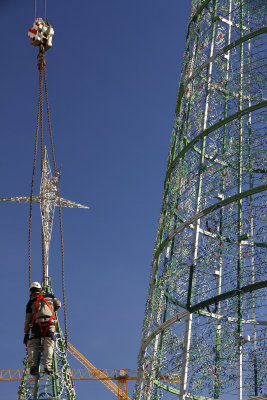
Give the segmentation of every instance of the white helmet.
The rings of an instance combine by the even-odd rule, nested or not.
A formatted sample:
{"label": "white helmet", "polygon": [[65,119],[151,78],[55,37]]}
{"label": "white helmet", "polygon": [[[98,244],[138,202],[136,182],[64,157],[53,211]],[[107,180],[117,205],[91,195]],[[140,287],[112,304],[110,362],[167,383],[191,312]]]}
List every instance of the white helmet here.
{"label": "white helmet", "polygon": [[39,289],[41,290],[41,286],[39,282],[32,282],[30,286],[30,290],[34,288]]}

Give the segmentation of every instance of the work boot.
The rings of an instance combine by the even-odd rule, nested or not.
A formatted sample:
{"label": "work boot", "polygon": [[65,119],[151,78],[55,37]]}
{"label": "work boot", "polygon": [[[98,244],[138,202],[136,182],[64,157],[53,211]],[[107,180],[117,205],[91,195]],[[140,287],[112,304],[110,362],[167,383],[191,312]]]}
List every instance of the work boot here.
{"label": "work boot", "polygon": [[30,366],[30,374],[33,376],[35,376],[37,372],[37,370],[36,366],[32,366],[31,368]]}
{"label": "work boot", "polygon": [[48,368],[44,368],[44,372],[45,371],[47,375],[51,375],[53,372],[53,370]]}

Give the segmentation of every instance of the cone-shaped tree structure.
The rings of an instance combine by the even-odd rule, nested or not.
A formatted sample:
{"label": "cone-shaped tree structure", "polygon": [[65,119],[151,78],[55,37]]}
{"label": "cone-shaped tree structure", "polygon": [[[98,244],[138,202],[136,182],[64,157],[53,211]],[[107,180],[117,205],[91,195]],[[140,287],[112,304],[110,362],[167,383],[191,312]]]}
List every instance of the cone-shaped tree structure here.
{"label": "cone-shaped tree structure", "polygon": [[162,203],[156,240],[138,363],[138,378],[134,396],[134,400],[189,398],[200,400],[208,398],[239,399],[262,395],[264,391],[264,361],[266,357],[266,322],[264,318],[264,293],[266,286],[266,250],[264,220],[266,216],[266,159],[264,117],[267,103],[264,82],[266,78],[266,0],[193,0],[186,41],[186,45],[176,107]]}

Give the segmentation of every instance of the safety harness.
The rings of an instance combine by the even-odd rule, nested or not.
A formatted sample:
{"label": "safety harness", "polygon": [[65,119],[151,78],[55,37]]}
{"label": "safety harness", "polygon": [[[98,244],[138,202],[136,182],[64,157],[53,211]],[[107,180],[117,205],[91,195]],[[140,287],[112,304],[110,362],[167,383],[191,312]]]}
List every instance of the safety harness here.
{"label": "safety harness", "polygon": [[[41,337],[45,337],[53,320],[54,320],[55,326],[56,328],[57,322],[54,311],[52,309],[50,305],[44,297],[42,293],[37,294],[33,295],[36,297],[36,302],[32,320],[30,324],[30,328],[31,326],[32,328],[35,321],[38,323],[40,329],[41,335]],[[46,304],[50,310],[52,314],[47,322],[41,322],[36,316],[36,314],[38,310],[38,306],[41,300],[43,300]]]}

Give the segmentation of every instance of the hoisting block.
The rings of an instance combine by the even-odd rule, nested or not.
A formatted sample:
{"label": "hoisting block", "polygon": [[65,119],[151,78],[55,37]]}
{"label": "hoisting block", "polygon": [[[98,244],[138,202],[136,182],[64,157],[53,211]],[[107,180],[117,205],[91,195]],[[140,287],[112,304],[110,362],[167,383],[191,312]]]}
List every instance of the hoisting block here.
{"label": "hoisting block", "polygon": [[52,39],[54,34],[54,30],[50,24],[48,23],[50,22],[45,21],[41,18],[37,18],[34,22],[32,27],[28,29],[28,35],[30,38],[30,43],[34,46],[38,46],[43,45],[45,50],[51,49],[52,45]]}

